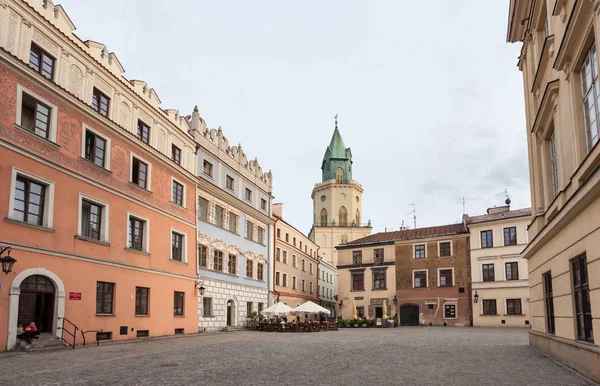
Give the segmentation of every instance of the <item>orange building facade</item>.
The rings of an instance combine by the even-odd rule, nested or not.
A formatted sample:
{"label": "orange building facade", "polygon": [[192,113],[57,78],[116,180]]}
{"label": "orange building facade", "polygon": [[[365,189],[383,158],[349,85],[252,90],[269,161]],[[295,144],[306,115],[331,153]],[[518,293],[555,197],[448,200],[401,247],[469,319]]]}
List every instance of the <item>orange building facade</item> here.
{"label": "orange building facade", "polygon": [[[0,351],[13,349],[16,344],[17,325],[35,321],[40,332],[59,337],[77,325],[77,343],[81,343],[81,331],[99,330],[104,339],[121,340],[143,337],[198,332],[195,202],[196,192],[194,142],[186,122],[176,111],[160,109],[158,95],[144,82],[127,80],[121,75],[124,71],[115,55],[100,43],[80,40],[73,32],[74,27],[62,7],[31,0],[3,2],[0,13],[0,245],[12,247],[11,256],[17,260],[11,273],[0,275]],[[96,333],[85,335],[88,342],[96,340]]]}

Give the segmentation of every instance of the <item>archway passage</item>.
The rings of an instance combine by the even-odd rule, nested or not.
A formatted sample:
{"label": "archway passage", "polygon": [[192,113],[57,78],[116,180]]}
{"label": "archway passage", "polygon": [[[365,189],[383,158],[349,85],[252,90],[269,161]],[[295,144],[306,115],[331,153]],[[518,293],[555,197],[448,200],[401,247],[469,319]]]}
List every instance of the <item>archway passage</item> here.
{"label": "archway passage", "polygon": [[400,326],[419,326],[419,307],[415,305],[404,305],[400,307]]}
{"label": "archway passage", "polygon": [[17,322],[25,327],[31,322],[35,322],[39,332],[52,332],[54,326],[55,286],[49,278],[41,275],[31,275],[24,280],[20,285],[19,305]]}
{"label": "archway passage", "polygon": [[234,308],[233,302],[232,300],[228,300],[227,303],[227,326],[233,326],[234,311],[233,307]]}

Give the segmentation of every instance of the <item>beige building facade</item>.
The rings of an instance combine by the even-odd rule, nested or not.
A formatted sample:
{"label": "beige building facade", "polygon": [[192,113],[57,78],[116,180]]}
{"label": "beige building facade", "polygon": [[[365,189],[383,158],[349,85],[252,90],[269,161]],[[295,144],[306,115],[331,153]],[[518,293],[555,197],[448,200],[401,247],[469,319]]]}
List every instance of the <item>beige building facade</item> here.
{"label": "beige building facade", "polygon": [[318,251],[318,246],[305,235],[283,219],[283,204],[277,203],[272,206],[272,212],[275,219],[275,228],[274,249],[275,253],[274,264],[274,291],[277,297],[277,301],[282,302],[293,308],[309,301],[319,304]]}
{"label": "beige building facade", "polygon": [[529,265],[530,306],[532,329],[530,336],[531,345],[570,366],[596,382],[600,381],[600,224],[598,217],[600,210],[600,158],[599,134],[600,90],[598,56],[600,45],[600,0],[559,1],[533,1],[511,0],[510,4],[507,41],[523,43],[518,65],[523,74],[532,205],[533,214],[529,227],[530,242],[522,253]]}
{"label": "beige building facade", "polygon": [[465,215],[464,219],[470,231],[470,238],[473,315],[473,326],[491,326],[524,327],[530,325],[528,268],[527,260],[521,258],[521,253],[527,245],[527,228],[531,215],[531,209],[512,210],[507,206],[489,208],[485,215],[471,216]]}

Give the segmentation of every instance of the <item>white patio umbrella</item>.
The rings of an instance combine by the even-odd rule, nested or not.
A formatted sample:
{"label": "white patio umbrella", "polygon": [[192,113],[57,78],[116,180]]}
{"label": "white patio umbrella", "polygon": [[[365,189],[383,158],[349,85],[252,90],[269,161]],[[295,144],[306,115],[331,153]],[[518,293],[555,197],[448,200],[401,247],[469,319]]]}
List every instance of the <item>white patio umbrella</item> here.
{"label": "white patio umbrella", "polygon": [[310,301],[308,301],[291,310],[291,312],[294,313],[303,313],[310,314],[323,313],[327,315],[329,315],[331,311]]}
{"label": "white patio umbrella", "polygon": [[281,302],[279,302],[263,310],[262,313],[266,314],[270,314],[283,315],[290,313],[292,310],[292,308]]}

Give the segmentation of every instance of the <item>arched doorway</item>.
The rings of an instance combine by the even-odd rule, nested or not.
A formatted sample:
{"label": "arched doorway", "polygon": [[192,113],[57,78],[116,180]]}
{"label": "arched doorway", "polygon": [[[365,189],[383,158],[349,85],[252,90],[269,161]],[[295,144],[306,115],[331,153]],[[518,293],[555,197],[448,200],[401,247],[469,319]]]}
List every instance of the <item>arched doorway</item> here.
{"label": "arched doorway", "polygon": [[33,275],[40,275],[49,279],[54,286],[55,290],[54,295],[52,333],[57,336],[61,336],[57,332],[58,319],[65,317],[65,287],[61,279],[53,272],[43,268],[31,268],[18,273],[13,280],[9,290],[8,330],[7,343],[6,350],[11,350],[15,347],[19,310],[19,303],[21,291],[21,284],[29,277]]}
{"label": "arched doorway", "polygon": [[400,307],[400,326],[419,326],[419,307],[415,305],[404,305]]}
{"label": "arched doorway", "polygon": [[19,304],[17,322],[25,327],[31,322],[35,322],[39,332],[52,332],[54,327],[54,312],[55,294],[56,290],[54,285],[50,279],[41,275],[31,275],[24,280],[20,285]]}
{"label": "arched doorway", "polygon": [[234,301],[230,299],[230,300],[227,301],[227,326],[235,326],[235,306]]}

